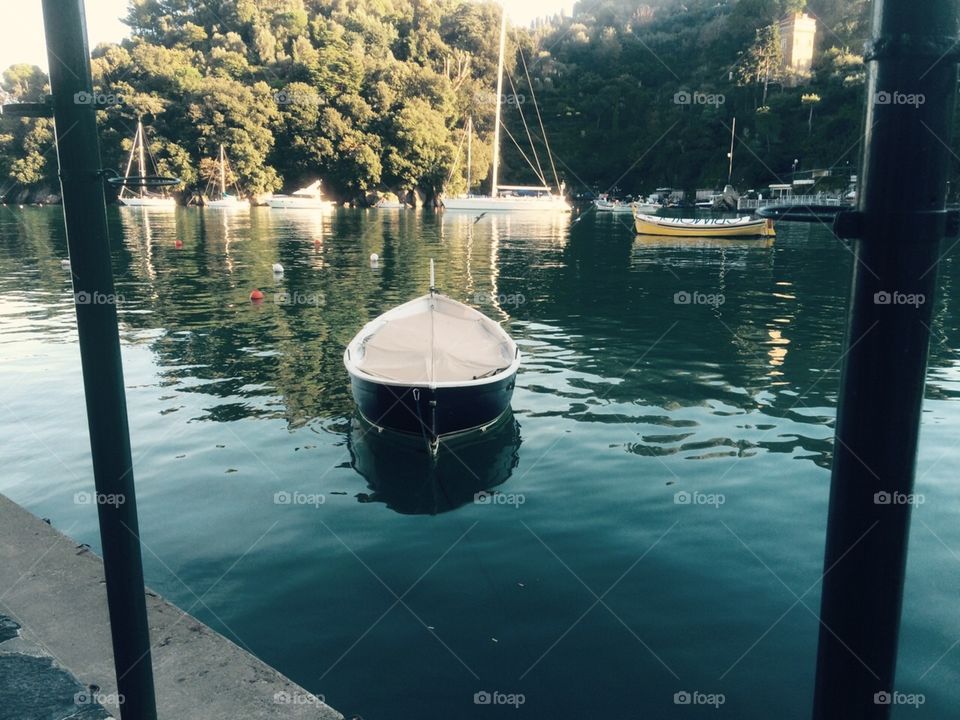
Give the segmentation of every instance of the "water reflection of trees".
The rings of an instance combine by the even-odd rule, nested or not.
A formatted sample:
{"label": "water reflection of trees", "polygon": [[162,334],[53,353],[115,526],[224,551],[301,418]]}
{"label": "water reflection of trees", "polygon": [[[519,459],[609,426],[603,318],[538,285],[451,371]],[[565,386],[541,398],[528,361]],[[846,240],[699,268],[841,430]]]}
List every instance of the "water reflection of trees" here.
{"label": "water reflection of trees", "polygon": [[[164,332],[146,339],[157,354],[161,376],[184,391],[199,391],[222,400],[208,411],[207,419],[224,420],[245,416],[283,415],[295,426],[314,418],[340,417],[353,407],[342,362],[343,348],[358,328],[381,312],[427,290],[430,257],[437,259],[439,286],[454,297],[470,301],[470,294],[495,287],[496,237],[469,218],[462,222],[428,213],[339,212],[326,214],[290,212],[214,213],[188,209],[156,217],[128,214],[123,210],[113,217],[119,238],[117,258],[118,291],[126,298],[121,314],[128,342],[144,341],[138,331],[159,328]],[[247,295],[255,287],[266,294],[263,304],[251,304]],[[270,268],[276,261],[284,265],[285,273],[276,278]],[[381,258],[375,268],[368,260],[374,252]],[[282,403],[268,402],[279,394]]]}
{"label": "water reflection of trees", "polygon": [[[783,226],[774,244],[681,245],[638,241],[616,222],[553,220],[413,212],[344,211],[322,214],[260,210],[232,214],[180,208],[175,214],[110,209],[124,342],[148,344],[157,356],[162,383],[217,398],[207,417],[218,420],[257,415],[282,416],[295,426],[316,418],[342,418],[353,408],[341,359],[343,347],[361,325],[386,309],[426,290],[431,256],[436,259],[440,289],[506,322],[528,354],[520,386],[552,401],[530,412],[590,422],[645,422],[644,418],[675,417],[679,409],[708,402],[710,412],[734,414],[756,411],[787,421],[821,426],[832,421],[852,255],[820,227]],[[0,214],[0,231],[7,240],[0,248],[4,292],[24,292],[22,278],[29,277],[33,313],[71,313],[69,272],[59,265],[66,254],[60,209],[22,211],[6,208]],[[957,263],[949,256],[941,267],[941,288],[934,320],[928,397],[953,398],[960,330],[955,312]],[[720,307],[676,305],[672,296],[681,290],[724,294]],[[264,304],[252,305],[247,297],[255,286],[267,294]],[[302,300],[285,306],[274,301],[284,291]],[[279,261],[287,272],[275,279],[271,267]],[[374,251],[381,259],[376,268],[367,260]]]}

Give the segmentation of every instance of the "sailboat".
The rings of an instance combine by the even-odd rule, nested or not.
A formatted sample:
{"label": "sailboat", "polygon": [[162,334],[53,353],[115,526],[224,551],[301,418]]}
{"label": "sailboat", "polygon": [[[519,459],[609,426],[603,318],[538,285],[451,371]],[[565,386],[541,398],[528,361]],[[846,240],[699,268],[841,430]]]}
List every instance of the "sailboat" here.
{"label": "sailboat", "polygon": [[227,160],[224,147],[221,143],[219,150],[219,196],[217,199],[209,200],[204,203],[204,207],[218,209],[245,209],[249,208],[249,200],[227,193],[227,187],[226,176]]}
{"label": "sailboat", "polygon": [[[533,186],[503,185],[499,183],[501,108],[503,96],[504,62],[506,38],[506,13],[502,9],[499,44],[498,75],[497,82],[491,191],[489,196],[470,194],[470,157],[467,163],[468,172],[467,195],[442,200],[446,210],[479,212],[480,211],[511,212],[522,211],[571,212],[571,207],[564,197],[562,183],[556,192],[549,185],[539,168],[533,167],[542,184]],[[468,120],[468,155],[470,155],[470,144],[472,140],[472,120]]]}
{"label": "sailboat", "polygon": [[[177,206],[175,198],[161,195],[154,195],[148,194],[146,187],[140,186],[137,193],[124,184],[117,199],[125,206],[173,209]],[[131,179],[130,173],[135,157],[137,160],[138,177],[141,183],[147,175],[146,150],[146,144],[144,130],[142,122],[138,120],[136,133],[134,138],[124,176],[125,180]],[[136,186],[136,182],[131,183]]]}

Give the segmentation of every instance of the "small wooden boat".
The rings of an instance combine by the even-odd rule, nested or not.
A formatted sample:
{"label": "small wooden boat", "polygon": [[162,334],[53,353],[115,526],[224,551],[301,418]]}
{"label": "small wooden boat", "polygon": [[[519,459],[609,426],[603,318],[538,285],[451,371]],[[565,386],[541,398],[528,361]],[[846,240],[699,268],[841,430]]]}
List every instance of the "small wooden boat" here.
{"label": "small wooden boat", "polygon": [[737,238],[750,237],[772,237],[776,234],[772,220],[760,218],[706,219],[683,219],[667,218],[635,213],[636,232],[640,234],[673,237],[705,237],[716,238],[733,237]]}
{"label": "small wooden boat", "polygon": [[516,344],[499,324],[477,310],[436,292],[433,281],[433,266],[431,261],[431,288],[429,293],[392,309],[366,324],[347,346],[343,361],[350,376],[353,395],[361,417],[377,428],[421,435],[435,451],[441,437],[489,427],[509,408],[521,355]]}
{"label": "small wooden boat", "polygon": [[594,200],[594,205],[595,209],[598,213],[607,212],[618,214],[628,214],[644,213],[655,214],[662,206],[652,202],[641,200],[631,202],[627,202],[619,200],[610,200],[606,196],[602,196]]}
{"label": "small wooden boat", "polygon": [[596,212],[623,213],[633,213],[634,209],[632,204],[618,200],[610,200],[602,197],[594,200],[594,205]]}

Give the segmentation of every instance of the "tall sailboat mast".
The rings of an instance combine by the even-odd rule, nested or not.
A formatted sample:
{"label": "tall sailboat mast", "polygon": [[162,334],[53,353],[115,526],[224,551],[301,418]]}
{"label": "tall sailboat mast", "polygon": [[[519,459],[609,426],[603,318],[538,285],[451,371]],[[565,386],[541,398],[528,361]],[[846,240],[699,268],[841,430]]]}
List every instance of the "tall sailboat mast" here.
{"label": "tall sailboat mast", "polygon": [[495,199],[498,195],[498,182],[500,146],[501,102],[503,87],[504,62],[507,19],[505,9],[502,8],[502,12],[499,45],[498,75],[496,93],[496,104],[494,138],[491,195]]}

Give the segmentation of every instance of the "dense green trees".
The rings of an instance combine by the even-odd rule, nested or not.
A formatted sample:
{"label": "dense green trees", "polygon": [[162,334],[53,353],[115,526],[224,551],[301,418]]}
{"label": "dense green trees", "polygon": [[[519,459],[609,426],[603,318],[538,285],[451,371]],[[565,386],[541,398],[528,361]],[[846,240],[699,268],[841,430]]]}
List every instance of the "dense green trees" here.
{"label": "dense green trees", "polygon": [[[121,44],[95,48],[93,69],[98,92],[113,98],[99,112],[105,166],[122,169],[138,117],[144,118],[150,150],[161,172],[182,178],[184,191],[200,191],[221,143],[226,146],[241,187],[249,193],[268,192],[322,178],[334,195],[352,200],[375,188],[461,191],[465,187],[466,165],[463,131],[468,116],[474,121],[473,189],[482,188],[489,169],[500,9],[486,0],[131,0],[127,20],[132,36]],[[727,149],[734,116],[739,140],[733,179],[739,187],[758,186],[788,176],[795,158],[803,168],[855,165],[862,114],[864,71],[858,48],[866,35],[866,0],[594,0],[579,3],[572,17],[556,17],[510,31],[505,125],[514,138],[527,140],[521,110],[545,170],[544,143],[531,99],[536,95],[561,177],[572,191],[619,189],[647,193],[660,184],[686,188],[720,186],[727,180]],[[0,124],[0,189],[53,183],[49,122],[21,120]],[[780,78],[778,19],[801,8],[816,15],[821,25],[814,81],[807,87],[786,88]],[[2,89],[14,98],[37,99],[48,90],[38,69],[16,65],[4,72]],[[536,179],[522,155],[505,136],[502,173],[505,182],[527,182]],[[515,54],[522,47],[530,77]]]}

